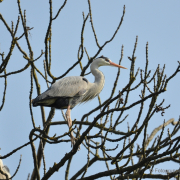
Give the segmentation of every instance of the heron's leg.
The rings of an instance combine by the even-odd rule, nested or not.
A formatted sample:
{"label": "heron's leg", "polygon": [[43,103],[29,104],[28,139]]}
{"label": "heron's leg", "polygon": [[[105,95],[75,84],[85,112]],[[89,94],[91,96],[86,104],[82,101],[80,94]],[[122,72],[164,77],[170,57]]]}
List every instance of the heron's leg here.
{"label": "heron's leg", "polygon": [[67,108],[66,115],[67,121],[69,128],[72,126],[71,113],[70,104]]}
{"label": "heron's leg", "polygon": [[[69,104],[66,112],[66,117],[69,128],[72,126],[71,113],[70,105]],[[73,131],[72,130],[70,135],[71,137],[71,144],[74,145],[75,144],[75,140],[73,135]]]}

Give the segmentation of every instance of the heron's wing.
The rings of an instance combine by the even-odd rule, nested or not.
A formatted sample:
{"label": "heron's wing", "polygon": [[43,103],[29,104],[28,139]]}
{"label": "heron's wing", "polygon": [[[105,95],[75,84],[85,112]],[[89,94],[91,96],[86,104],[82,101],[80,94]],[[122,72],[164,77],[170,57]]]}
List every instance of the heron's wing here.
{"label": "heron's wing", "polygon": [[86,78],[79,76],[72,76],[70,77],[66,77],[56,82],[48,89],[43,93],[33,100],[33,105],[35,106],[40,104],[44,104],[48,105],[52,104],[60,97],[66,97],[83,96],[88,90],[88,81]]}
{"label": "heron's wing", "polygon": [[60,80],[53,84],[46,92],[49,96],[54,97],[73,97],[77,95],[81,96],[82,95],[85,93],[86,93],[88,86],[88,81],[84,77],[78,76],[70,76],[72,77],[67,77]]}

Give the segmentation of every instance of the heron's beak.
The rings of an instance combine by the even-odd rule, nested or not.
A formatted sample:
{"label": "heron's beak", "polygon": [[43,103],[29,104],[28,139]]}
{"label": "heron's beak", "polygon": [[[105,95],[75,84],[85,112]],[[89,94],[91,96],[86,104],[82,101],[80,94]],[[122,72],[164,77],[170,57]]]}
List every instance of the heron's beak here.
{"label": "heron's beak", "polygon": [[109,62],[110,64],[111,65],[119,68],[128,69],[124,67],[115,63],[111,62]]}

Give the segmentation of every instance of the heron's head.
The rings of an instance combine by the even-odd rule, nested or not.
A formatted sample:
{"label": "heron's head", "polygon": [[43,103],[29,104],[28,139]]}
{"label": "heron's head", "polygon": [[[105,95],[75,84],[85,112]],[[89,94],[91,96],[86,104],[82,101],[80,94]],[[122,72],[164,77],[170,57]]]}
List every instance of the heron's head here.
{"label": "heron's head", "polygon": [[109,58],[102,56],[100,57],[95,59],[93,62],[95,64],[99,67],[102,66],[110,66],[117,67],[125,69],[128,69],[120,65],[113,63]]}

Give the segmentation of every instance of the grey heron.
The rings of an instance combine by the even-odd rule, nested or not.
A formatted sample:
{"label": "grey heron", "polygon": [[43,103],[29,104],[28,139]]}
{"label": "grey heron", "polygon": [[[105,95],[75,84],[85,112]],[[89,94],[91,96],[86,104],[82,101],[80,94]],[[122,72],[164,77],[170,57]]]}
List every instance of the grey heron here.
{"label": "grey heron", "polygon": [[[32,101],[33,106],[42,106],[53,107],[57,109],[67,109],[66,113],[66,117],[69,128],[71,128],[72,124],[71,115],[71,109],[72,109],[79,103],[87,102],[88,101],[96,97],[102,90],[104,86],[105,80],[103,73],[98,69],[101,66],[112,66],[126,69],[128,69],[120,65],[113,63],[109,58],[102,56],[101,57],[94,59],[90,67],[91,71],[91,73],[95,76],[95,80],[94,83],[89,82],[87,79],[81,76],[76,76],[66,77],[57,81],[49,88],[43,93],[38,96],[34,99]],[[71,140],[72,146],[75,142],[72,130],[70,136]]]}

